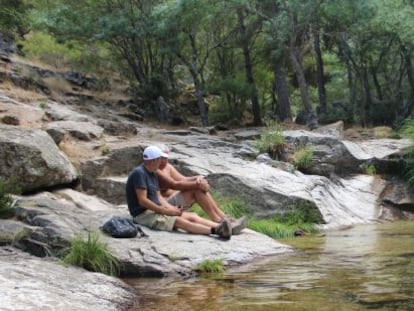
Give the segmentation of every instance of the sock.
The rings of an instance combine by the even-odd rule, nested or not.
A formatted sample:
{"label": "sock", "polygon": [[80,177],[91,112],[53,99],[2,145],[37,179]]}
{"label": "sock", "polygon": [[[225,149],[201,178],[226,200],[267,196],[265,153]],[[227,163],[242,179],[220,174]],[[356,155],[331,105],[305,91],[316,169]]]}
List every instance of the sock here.
{"label": "sock", "polygon": [[216,234],[216,228],[211,228],[211,234]]}

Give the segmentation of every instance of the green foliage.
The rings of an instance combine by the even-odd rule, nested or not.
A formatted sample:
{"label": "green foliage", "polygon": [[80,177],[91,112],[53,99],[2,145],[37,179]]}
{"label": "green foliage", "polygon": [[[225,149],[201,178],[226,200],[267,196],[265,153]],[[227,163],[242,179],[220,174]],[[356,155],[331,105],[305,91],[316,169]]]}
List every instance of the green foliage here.
{"label": "green foliage", "polygon": [[249,228],[267,235],[273,238],[285,238],[294,236],[296,230],[300,229],[306,232],[311,233],[317,232],[316,223],[322,223],[322,217],[317,209],[306,203],[300,203],[297,205],[288,206],[287,210],[270,218],[262,219],[253,218],[249,220]]}
{"label": "green foliage", "polygon": [[25,1],[21,0],[0,0],[0,32],[6,33],[8,35],[12,35],[16,32],[21,36],[26,30],[27,25],[26,24],[28,6]]}
{"label": "green foliage", "polygon": [[38,103],[38,107],[41,109],[45,109],[46,107],[46,102],[42,100],[43,101],[39,101]]}
{"label": "green foliage", "polygon": [[265,152],[269,153],[272,158],[278,158],[284,152],[285,146],[285,139],[283,135],[281,126],[276,122],[268,126],[262,133],[260,137],[255,143],[260,152]]}
{"label": "green foliage", "polygon": [[12,194],[18,194],[20,193],[20,189],[14,179],[6,180],[8,181],[2,181],[0,178],[0,218],[3,219],[9,218],[13,217],[15,212],[14,211],[13,205],[14,201],[12,197]]}
{"label": "green foliage", "polygon": [[223,261],[222,259],[217,259],[215,260],[205,260],[199,264],[197,266],[195,270],[201,273],[220,273],[224,272],[224,268]]}
{"label": "green foliage", "polygon": [[94,232],[88,231],[88,235],[86,241],[80,235],[71,240],[71,244],[67,253],[63,258],[63,262],[73,265],[85,268],[85,269],[90,271],[99,272],[110,275],[119,275],[119,262],[110,252],[107,247],[107,245],[100,241],[100,236],[98,232]]}
{"label": "green foliage", "polygon": [[306,147],[298,150],[294,153],[293,158],[293,162],[296,168],[299,169],[305,169],[309,167],[312,163],[314,156],[314,151],[312,146],[308,146]]}
{"label": "green foliage", "polygon": [[[246,83],[242,77],[233,77],[235,78],[215,79],[213,83],[208,86],[208,91],[209,91],[215,94],[220,94],[219,101],[210,109],[209,113],[212,117],[211,121],[215,120],[220,122],[227,121],[234,119],[241,120],[247,107],[247,102],[252,94],[251,86]],[[222,119],[217,119],[218,114]]]}
{"label": "green foliage", "polygon": [[58,42],[56,38],[49,34],[41,32],[33,32],[23,40],[18,41],[23,47],[22,49],[26,56],[31,59],[39,60],[45,63],[50,64],[57,68],[69,67],[84,72],[96,72],[111,68],[111,62],[109,50],[104,44],[86,45],[74,40],[69,40],[62,43]]}
{"label": "green foliage", "polygon": [[310,203],[305,201],[301,201],[301,202],[294,204],[289,205],[284,212],[275,216],[274,219],[279,222],[298,225],[308,223],[323,223],[323,219],[318,209]]}
{"label": "green foliage", "polygon": [[375,175],[376,173],[376,168],[374,164],[369,164],[367,165],[366,165],[364,169],[366,174],[369,175]]}
{"label": "green foliage", "polygon": [[276,239],[294,237],[297,230],[300,229],[305,232],[312,233],[317,232],[317,229],[314,223],[299,221],[298,218],[303,218],[297,214],[288,213],[290,215],[276,215],[275,217],[271,218],[262,219],[254,218],[249,219],[249,223],[248,227],[253,230],[264,234]]}
{"label": "green foliage", "polygon": [[259,232],[275,239],[293,237],[296,229],[298,229],[296,226],[280,223],[272,219],[258,219],[254,218],[249,220],[249,228],[255,231]]}
{"label": "green foliage", "polygon": [[[252,108],[250,99],[252,90],[246,82],[246,71],[241,42],[248,39],[255,83],[263,117],[268,109],[272,116],[278,111],[278,99],[275,95],[274,66],[285,69],[287,78],[294,76],[289,52],[300,51],[308,91],[313,102],[318,101],[318,90],[315,83],[315,57],[307,47],[312,45],[312,29],[320,30],[321,45],[327,98],[327,111],[319,114],[322,122],[331,122],[340,119],[346,122],[360,121],[365,124],[390,124],[399,112],[403,102],[412,97],[412,83],[409,76],[414,40],[414,7],[411,1],[391,0],[271,1],[203,1],[193,0],[171,1],[115,1],[81,0],[77,1],[15,0],[0,0],[0,30],[25,34],[29,43],[23,42],[25,53],[55,66],[69,66],[76,70],[91,72],[105,68],[119,71],[140,90],[136,95],[150,106],[152,101],[160,95],[172,100],[181,82],[197,84],[199,96],[207,90],[217,95],[209,109],[210,119],[216,122],[231,122],[238,125],[249,119]],[[290,79],[287,89],[293,113],[302,110],[303,100],[295,79]],[[241,38],[237,23],[237,10],[244,11],[245,38]],[[37,32],[51,33],[54,37],[31,43]],[[178,64],[187,69],[187,80],[179,76]],[[28,20],[32,29],[27,29]]]}

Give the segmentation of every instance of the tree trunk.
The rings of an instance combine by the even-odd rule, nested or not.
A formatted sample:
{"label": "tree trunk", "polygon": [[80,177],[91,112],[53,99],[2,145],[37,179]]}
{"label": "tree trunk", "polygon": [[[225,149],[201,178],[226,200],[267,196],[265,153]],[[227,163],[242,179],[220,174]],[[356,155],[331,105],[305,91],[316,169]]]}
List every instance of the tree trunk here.
{"label": "tree trunk", "polygon": [[274,66],[275,90],[277,98],[277,115],[280,121],[288,120],[292,120],[291,110],[288,89],[287,90],[286,76],[285,69],[278,65]]}
{"label": "tree trunk", "polygon": [[349,101],[350,111],[352,114],[350,117],[353,122],[355,114],[357,111],[357,105],[356,103],[357,93],[353,71],[350,51],[348,45],[346,41],[345,34],[341,34],[339,47],[340,51],[340,56],[345,64],[347,69],[347,74],[349,93]]}
{"label": "tree trunk", "polygon": [[375,88],[377,93],[378,99],[382,101],[383,99],[383,94],[380,83],[379,82],[376,69],[372,68],[371,69],[371,73],[373,80]]}
{"label": "tree trunk", "polygon": [[361,71],[362,71],[362,76],[361,76],[364,94],[364,98],[363,103],[362,102],[360,113],[361,111],[361,125],[365,127],[366,126],[368,125],[369,119],[369,112],[371,108],[372,100],[371,92],[368,77],[368,72],[365,66],[364,66]]}
{"label": "tree trunk", "polygon": [[249,42],[244,23],[244,16],[242,10],[238,8],[237,12],[238,20],[238,29],[241,37],[241,41],[243,53],[245,64],[245,70],[247,82],[251,89],[252,94],[251,95],[252,106],[253,118],[253,123],[257,126],[262,124],[261,117],[259,101],[253,75],[253,68],[251,59],[249,46],[248,44]]}
{"label": "tree trunk", "polygon": [[326,91],[325,87],[324,70],[324,66],[322,57],[322,53],[320,47],[320,43],[319,26],[317,22],[312,28],[313,36],[313,50],[316,63],[316,69],[318,90],[319,104],[319,110],[322,112],[326,112],[327,110]]}
{"label": "tree trunk", "polygon": [[292,47],[290,50],[290,57],[292,61],[293,66],[295,70],[303,103],[305,110],[307,123],[310,128],[313,129],[318,127],[317,117],[314,111],[312,106],[312,102],[308,91],[307,84],[302,64],[300,55],[300,51],[298,51],[297,47]]}
{"label": "tree trunk", "polygon": [[195,89],[195,93],[197,101],[197,103],[200,113],[201,125],[204,127],[208,125],[208,122],[207,107],[204,101],[203,95],[203,91],[200,80],[199,79],[195,71],[193,69],[191,73],[193,78]]}
{"label": "tree trunk", "polygon": [[410,97],[413,98],[414,98],[414,70],[411,59],[411,53],[405,46],[401,46],[402,51],[404,56],[406,66],[408,82],[409,82],[411,92],[410,93]]}
{"label": "tree trunk", "polygon": [[196,38],[190,33],[189,37],[192,50],[192,58],[191,62],[184,58],[180,53],[175,53],[178,57],[187,67],[193,79],[195,90],[195,94],[200,114],[201,124],[204,127],[208,125],[207,107],[204,101],[203,94],[203,89],[201,81],[199,77],[198,60],[198,52],[196,44]]}

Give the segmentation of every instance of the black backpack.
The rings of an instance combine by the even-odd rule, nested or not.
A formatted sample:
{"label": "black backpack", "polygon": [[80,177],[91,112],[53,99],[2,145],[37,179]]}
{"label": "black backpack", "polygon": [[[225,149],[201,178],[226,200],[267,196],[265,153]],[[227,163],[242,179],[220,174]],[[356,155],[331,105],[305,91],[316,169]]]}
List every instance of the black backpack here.
{"label": "black backpack", "polygon": [[140,233],[140,238],[147,235],[142,231],[140,227],[133,222],[130,218],[118,216],[114,216],[106,222],[101,228],[102,231],[116,238],[132,238],[137,236],[138,232]]}

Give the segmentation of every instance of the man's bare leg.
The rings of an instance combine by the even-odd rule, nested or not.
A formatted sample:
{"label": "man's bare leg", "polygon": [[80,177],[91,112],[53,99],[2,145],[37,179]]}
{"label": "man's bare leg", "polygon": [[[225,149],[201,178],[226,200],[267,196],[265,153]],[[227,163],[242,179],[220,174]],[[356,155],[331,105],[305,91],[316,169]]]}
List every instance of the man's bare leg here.
{"label": "man's bare leg", "polygon": [[[199,216],[193,213],[186,213],[189,215],[182,217],[177,217],[175,223],[175,228],[181,229],[194,234],[199,234],[208,235],[212,234],[212,228],[214,228],[214,233],[220,236],[221,238],[230,239],[232,234],[232,229],[230,224],[228,221],[224,221],[218,225],[216,223],[208,221],[209,220],[204,220],[204,224],[209,222],[215,225],[212,227],[205,225],[202,223],[192,222],[202,220]],[[186,217],[193,220],[193,221],[188,220]]]}
{"label": "man's bare leg", "polygon": [[203,210],[204,210],[211,220],[218,223],[226,217],[226,216],[217,206],[214,201],[211,195],[202,191],[196,190],[190,190],[186,191],[181,191],[181,194],[188,205],[192,205],[194,202],[198,203]]}
{"label": "man's bare leg", "polygon": [[209,192],[197,191],[195,191],[195,200],[201,207],[209,216],[213,221],[218,222],[219,222],[226,217],[227,217],[224,213],[217,205],[213,198]]}
{"label": "man's bare leg", "polygon": [[181,216],[182,217],[187,220],[194,223],[198,223],[211,228],[213,227],[217,227],[219,224],[219,223],[203,218],[199,216],[195,213],[191,212],[183,212]]}
{"label": "man's bare leg", "polygon": [[183,217],[177,217],[175,222],[175,226],[177,229],[181,229],[190,233],[197,234],[209,235],[211,232],[211,227],[206,226],[198,223],[192,222],[188,220]]}

